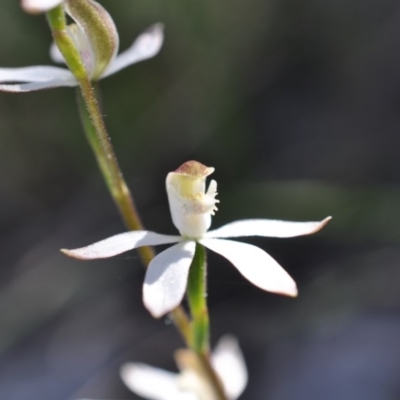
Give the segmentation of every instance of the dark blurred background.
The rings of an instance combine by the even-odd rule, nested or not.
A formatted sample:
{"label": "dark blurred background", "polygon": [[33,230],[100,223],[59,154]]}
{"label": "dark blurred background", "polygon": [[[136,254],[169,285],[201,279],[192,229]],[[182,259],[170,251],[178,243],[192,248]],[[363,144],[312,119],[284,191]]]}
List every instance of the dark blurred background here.
{"label": "dark blurred background", "polygon": [[[252,400],[398,400],[400,396],[400,9],[399,1],[320,0],[316,1],[288,0],[103,0],[119,28],[122,50],[148,25],[160,21],[166,24],[166,42],[160,54],[101,82],[106,121],[123,170],[148,229],[173,234],[164,186],[165,174],[191,158],[215,167],[221,203],[213,224],[214,228],[234,219],[257,217],[297,220],[318,220],[330,214],[334,217],[330,225],[318,235],[296,239],[255,239],[249,241],[264,248],[289,271],[299,284],[300,296],[295,300],[268,294],[248,284],[230,264],[214,254],[209,256],[209,297],[213,344],[224,333],[234,333],[241,342],[250,373],[249,385],[241,398]],[[123,361],[140,361],[174,370],[172,351],[183,344],[168,320],[153,321],[140,302],[144,272],[135,251],[110,260],[85,263],[63,257],[58,248],[81,246],[122,231],[124,227],[107,192],[80,127],[73,88],[67,88],[20,95],[0,93],[0,236],[0,399],[15,400],[136,399],[121,383],[118,372]],[[51,39],[44,17],[23,15],[17,0],[2,0],[0,15],[0,65],[6,67],[51,64],[48,54]]]}

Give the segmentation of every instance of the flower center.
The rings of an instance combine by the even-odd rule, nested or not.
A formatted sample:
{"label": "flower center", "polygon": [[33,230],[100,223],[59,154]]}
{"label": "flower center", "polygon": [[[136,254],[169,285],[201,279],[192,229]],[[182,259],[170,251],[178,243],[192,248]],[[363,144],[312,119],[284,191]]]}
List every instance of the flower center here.
{"label": "flower center", "polygon": [[207,167],[200,163],[195,161],[190,161],[185,163],[175,171],[168,174],[166,184],[172,218],[173,222],[183,237],[194,239],[198,239],[202,237],[209,228],[211,224],[211,217],[217,209],[216,204],[219,201],[215,198],[217,194],[217,185],[216,181],[212,180],[206,193],[206,177],[214,171],[214,168]]}

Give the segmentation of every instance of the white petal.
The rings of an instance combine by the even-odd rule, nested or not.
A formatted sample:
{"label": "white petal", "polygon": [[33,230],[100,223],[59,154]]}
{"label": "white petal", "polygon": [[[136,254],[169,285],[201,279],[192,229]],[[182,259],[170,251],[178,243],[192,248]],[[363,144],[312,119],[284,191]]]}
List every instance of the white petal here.
{"label": "white petal", "polygon": [[163,28],[163,24],[159,23],[152,26],[140,35],[129,49],[119,54],[110,65],[103,74],[101,78],[103,78],[113,74],[128,66],[155,56],[159,51],[162,45],[164,39]]}
{"label": "white petal", "polygon": [[193,394],[181,392],[177,385],[177,381],[178,375],[173,373],[169,372],[140,363],[129,363],[122,366],[120,374],[123,381],[130,390],[136,394],[150,400],[197,400],[197,397]]}
{"label": "white petal", "polygon": [[297,296],[297,291],[296,284],[284,269],[270,256],[266,252],[259,248],[249,244],[226,240],[216,239],[203,239],[198,242],[210,249],[218,253],[229,260],[239,271],[243,276],[256,286],[264,290],[276,293],[292,296]]}
{"label": "white petal", "polygon": [[177,375],[163,370],[139,363],[129,363],[122,366],[120,372],[120,376],[127,387],[133,392],[148,399],[161,400],[167,399],[177,392],[177,388],[176,381]]}
{"label": "white petal", "polygon": [[77,82],[71,79],[69,82],[64,80],[57,80],[45,82],[30,83],[18,84],[12,84],[0,85],[0,91],[7,92],[20,93],[37,91],[41,90],[50,89],[58,87],[66,87],[77,86]]}
{"label": "white petal", "polygon": [[184,295],[187,284],[189,270],[195,251],[196,243],[193,241],[184,241],[164,251],[155,257],[150,263],[146,273],[143,289],[143,300],[145,305],[154,317],[158,318],[172,310],[180,304]]}
{"label": "white petal", "polygon": [[66,86],[77,86],[77,82],[71,72],[63,68],[48,66],[32,66],[34,67],[11,68],[0,68],[0,82],[27,82],[29,83],[0,85],[0,91],[11,92],[27,92]]}
{"label": "white petal", "polygon": [[10,68],[0,68],[0,82],[47,82],[57,80],[64,80],[70,82],[72,77],[75,81],[71,72],[64,68],[55,67],[51,66],[30,66],[32,67]]}
{"label": "white petal", "polygon": [[328,217],[323,220],[318,222],[297,222],[277,220],[261,219],[253,219],[236,221],[223,226],[221,228],[208,232],[203,236],[213,238],[238,237],[255,236],[286,238],[312,234],[317,232],[325,226],[330,221],[331,217]]}
{"label": "white petal", "polygon": [[226,394],[230,400],[235,400],[241,395],[247,385],[248,375],[244,357],[239,346],[237,339],[232,336],[227,335],[220,339],[212,354],[212,363],[223,384]]}
{"label": "white petal", "polygon": [[111,257],[141,246],[151,246],[171,243],[175,243],[181,240],[181,236],[164,235],[148,231],[130,231],[120,234],[118,234],[108,238],[85,247],[71,250],[63,249],[61,251],[68,256],[80,259],[87,260]]}
{"label": "white petal", "polygon": [[27,12],[33,13],[37,13],[44,12],[56,7],[57,6],[62,3],[63,0],[22,0],[21,3],[22,8]]}

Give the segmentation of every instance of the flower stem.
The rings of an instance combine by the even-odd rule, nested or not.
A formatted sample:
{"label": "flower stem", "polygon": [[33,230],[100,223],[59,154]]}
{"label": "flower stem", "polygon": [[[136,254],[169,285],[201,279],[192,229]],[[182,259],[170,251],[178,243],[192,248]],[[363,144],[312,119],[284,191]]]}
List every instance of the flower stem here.
{"label": "flower stem", "polygon": [[207,287],[206,283],[207,267],[206,250],[201,244],[197,243],[194,257],[190,269],[187,292],[188,302],[192,317],[192,334],[191,347],[196,353],[201,364],[203,373],[211,384],[214,389],[217,400],[226,400],[226,396],[221,382],[219,378],[216,374],[210,362],[209,329],[209,316],[206,298],[207,294]]}
{"label": "flower stem", "polygon": [[[88,140],[96,157],[100,169],[110,192],[128,229],[133,230],[139,230],[143,228],[131,195],[120,170],[116,157],[102,118],[95,92],[90,81],[80,80],[80,90],[78,90],[78,104],[82,122]],[[143,247],[139,249],[144,249],[140,255],[147,260],[151,260],[154,256],[153,250],[147,247]]]}
{"label": "flower stem", "polygon": [[[86,135],[94,153],[108,188],[123,219],[125,224],[129,230],[138,230],[143,229],[143,227],[128,187],[125,182],[120,169],[107,131],[102,116],[95,92],[79,53],[67,32],[65,16],[62,5],[48,12],[48,20],[53,33],[54,40],[62,53],[68,66],[78,81],[80,89],[78,97],[78,102],[81,116],[85,130]],[[154,251],[149,247],[141,247],[139,251],[141,258],[146,261],[146,265],[154,256]]]}
{"label": "flower stem", "polygon": [[205,353],[209,351],[209,319],[206,298],[206,273],[207,265],[205,248],[201,245],[197,243],[194,257],[190,269],[187,292],[188,301],[192,317],[192,349],[198,353]]}
{"label": "flower stem", "polygon": [[213,368],[211,363],[209,354],[199,353],[198,358],[202,366],[204,375],[205,375],[215,391],[215,395],[217,400],[228,400],[223,387],[222,383],[220,379]]}

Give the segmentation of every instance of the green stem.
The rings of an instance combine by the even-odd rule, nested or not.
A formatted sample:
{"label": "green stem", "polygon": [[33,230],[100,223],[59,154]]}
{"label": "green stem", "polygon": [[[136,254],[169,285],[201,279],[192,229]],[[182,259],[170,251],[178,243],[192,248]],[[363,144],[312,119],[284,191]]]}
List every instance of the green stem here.
{"label": "green stem", "polygon": [[198,354],[198,358],[201,364],[203,371],[203,373],[211,384],[214,389],[214,393],[217,400],[228,400],[228,399],[225,393],[223,385],[220,379],[216,373],[211,363],[209,354],[200,353],[202,354]]}
{"label": "green stem", "polygon": [[209,319],[206,298],[206,270],[207,266],[206,259],[206,252],[204,247],[197,243],[194,257],[190,269],[187,291],[188,301],[192,317],[192,330],[193,334],[192,341],[192,349],[198,353],[205,353],[209,351]]}
{"label": "green stem", "polygon": [[[78,92],[78,104],[82,122],[89,143],[95,155],[100,169],[110,192],[128,229],[133,230],[139,230],[144,228],[140,220],[131,195],[120,170],[119,166],[103,121],[101,115],[95,92],[90,82],[85,82],[80,88]],[[154,257],[154,253],[147,250],[144,255],[148,261]]]}
{"label": "green stem", "polygon": [[87,72],[78,50],[75,46],[67,31],[67,23],[64,10],[62,6],[59,6],[47,12],[47,17],[53,36],[54,40],[63,56],[67,65],[71,71],[78,80],[87,77]]}
{"label": "green stem", "polygon": [[209,329],[209,317],[207,303],[207,288],[206,281],[207,269],[206,250],[201,244],[197,243],[194,257],[190,269],[188,283],[187,294],[189,306],[192,318],[192,333],[191,348],[196,352],[204,374],[208,379],[214,389],[217,400],[226,400],[226,396],[221,382],[219,378],[216,374],[210,362]]}

